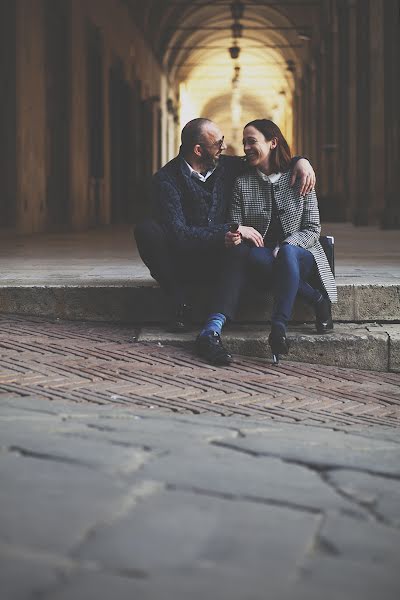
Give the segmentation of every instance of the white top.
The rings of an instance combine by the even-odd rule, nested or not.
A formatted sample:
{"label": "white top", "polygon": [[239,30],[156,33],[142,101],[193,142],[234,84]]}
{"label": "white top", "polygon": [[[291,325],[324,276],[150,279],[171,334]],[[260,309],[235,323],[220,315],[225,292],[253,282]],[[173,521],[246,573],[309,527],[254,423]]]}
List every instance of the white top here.
{"label": "white top", "polygon": [[188,162],[184,159],[183,159],[189,170],[190,177],[194,177],[200,180],[200,181],[205,182],[212,174],[215,170],[216,167],[210,170],[204,175],[194,170]]}
{"label": "white top", "polygon": [[272,173],[271,175],[267,175],[257,168],[257,172],[263,180],[269,181],[269,182],[273,184],[277,182],[280,178],[282,174],[281,172],[277,173]]}

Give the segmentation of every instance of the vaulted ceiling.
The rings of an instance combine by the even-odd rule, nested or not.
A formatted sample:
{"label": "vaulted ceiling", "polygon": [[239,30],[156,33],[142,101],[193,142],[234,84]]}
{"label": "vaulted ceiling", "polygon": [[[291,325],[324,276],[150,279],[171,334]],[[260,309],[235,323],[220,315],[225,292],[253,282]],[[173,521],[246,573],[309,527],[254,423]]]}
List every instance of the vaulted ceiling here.
{"label": "vaulted ceiling", "polygon": [[[253,118],[265,116],[275,119],[284,129],[290,129],[293,99],[296,83],[302,64],[308,60],[310,45],[315,35],[320,16],[321,1],[283,0],[241,0],[146,0],[126,0],[136,21],[168,74],[171,85],[180,87],[183,112],[183,119],[201,115],[211,118],[226,128],[232,121],[234,114],[234,103],[240,103],[240,110],[236,116],[242,124]],[[237,60],[231,58],[229,50],[234,44],[232,26],[235,19],[242,34],[235,39],[241,51]],[[240,18],[233,19],[234,10],[239,11]],[[241,68],[236,70],[236,79],[234,84],[235,66]]]}

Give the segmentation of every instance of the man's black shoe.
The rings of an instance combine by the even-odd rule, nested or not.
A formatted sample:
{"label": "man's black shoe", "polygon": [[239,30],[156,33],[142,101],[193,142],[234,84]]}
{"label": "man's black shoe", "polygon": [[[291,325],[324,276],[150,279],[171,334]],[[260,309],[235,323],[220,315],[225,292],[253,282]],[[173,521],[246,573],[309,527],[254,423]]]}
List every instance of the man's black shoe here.
{"label": "man's black shoe", "polygon": [[224,366],[231,364],[233,357],[224,347],[219,334],[213,331],[209,331],[196,337],[195,348],[197,355],[203,358],[213,365]]}
{"label": "man's black shoe", "polygon": [[170,322],[168,323],[167,330],[172,333],[176,333],[185,332],[189,330],[190,326],[190,306],[183,303],[176,306],[175,309],[174,315]]}
{"label": "man's black shoe", "polygon": [[331,332],[333,329],[333,322],[331,314],[331,303],[329,299],[324,297],[316,305],[316,328],[318,333],[322,334]]}

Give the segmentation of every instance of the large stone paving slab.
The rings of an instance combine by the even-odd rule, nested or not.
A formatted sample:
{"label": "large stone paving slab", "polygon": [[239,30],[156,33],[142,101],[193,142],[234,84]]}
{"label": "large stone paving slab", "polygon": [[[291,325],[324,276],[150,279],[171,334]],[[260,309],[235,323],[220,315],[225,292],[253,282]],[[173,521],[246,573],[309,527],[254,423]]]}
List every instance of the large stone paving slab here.
{"label": "large stone paving slab", "polygon": [[21,455],[10,449],[3,449],[0,458],[0,506],[1,514],[0,541],[65,554],[75,546],[97,522],[113,518],[132,497],[132,492],[127,484],[116,477],[75,464],[65,464],[54,458],[39,459]]}
{"label": "large stone paving slab", "polygon": [[365,437],[358,437],[337,431],[320,429],[313,431],[313,435],[309,436],[309,429],[304,426],[298,425],[288,438],[286,426],[276,425],[271,427],[262,434],[258,433],[252,434],[251,431],[242,439],[215,442],[215,444],[241,452],[245,452],[257,456],[274,456],[291,463],[305,465],[320,471],[350,467],[356,470],[374,474],[387,475],[396,478],[400,478],[400,447],[398,443],[389,440],[383,441]]}
{"label": "large stone paving slab", "polygon": [[400,495],[399,455],[400,449],[399,428],[348,426],[339,431],[325,425],[321,427],[239,418],[204,416],[175,416],[112,405],[98,406],[29,397],[4,399],[0,404],[0,577],[6,600],[100,600],[138,598],[142,600],[198,600],[208,597],[220,600],[288,600],[292,598],[367,600],[397,598],[400,592],[398,499]]}

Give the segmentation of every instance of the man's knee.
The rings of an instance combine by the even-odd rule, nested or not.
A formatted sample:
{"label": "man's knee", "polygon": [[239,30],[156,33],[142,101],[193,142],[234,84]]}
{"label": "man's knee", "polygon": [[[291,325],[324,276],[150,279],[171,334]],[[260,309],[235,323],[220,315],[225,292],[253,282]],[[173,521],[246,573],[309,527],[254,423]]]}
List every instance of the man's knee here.
{"label": "man's knee", "polygon": [[245,260],[249,257],[250,249],[248,245],[242,242],[240,244],[226,248],[225,251],[225,256],[230,260],[234,261],[241,260]]}
{"label": "man's knee", "polygon": [[144,243],[148,243],[154,239],[158,239],[165,236],[164,230],[155,220],[151,219],[145,219],[137,224],[134,229],[134,236],[136,241],[138,245]]}

